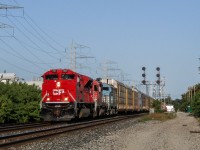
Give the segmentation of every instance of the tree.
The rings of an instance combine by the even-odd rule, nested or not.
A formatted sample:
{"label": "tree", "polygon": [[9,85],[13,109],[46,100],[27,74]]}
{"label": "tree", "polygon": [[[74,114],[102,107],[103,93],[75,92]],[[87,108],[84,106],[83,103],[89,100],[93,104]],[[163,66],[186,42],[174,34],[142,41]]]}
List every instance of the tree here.
{"label": "tree", "polygon": [[153,103],[153,107],[156,113],[157,112],[162,112],[161,107],[161,102],[158,100],[154,100]]}
{"label": "tree", "polygon": [[18,122],[23,123],[31,121],[36,121],[40,119],[39,112],[39,103],[41,99],[41,91],[37,86],[33,85],[28,85],[24,83],[16,83],[8,84],[0,83],[0,100],[1,104],[0,111],[0,121],[1,123],[8,122]]}
{"label": "tree", "polygon": [[187,93],[186,93],[182,95],[182,100],[181,101],[180,108],[179,106],[180,111],[186,112],[187,111],[187,107],[191,104],[190,103],[187,99]]}
{"label": "tree", "polygon": [[200,92],[198,92],[194,97],[192,100],[191,105],[192,110],[192,114],[197,117],[200,117]]}
{"label": "tree", "polygon": [[172,101],[172,105],[173,105],[176,112],[179,110],[180,110],[181,104],[181,100],[179,99],[175,99],[177,100]]}
{"label": "tree", "polygon": [[191,87],[187,89],[189,89],[186,93],[182,94],[182,97],[180,109],[182,111],[187,111],[187,110],[190,105],[191,111],[192,109],[192,114],[195,116],[200,117],[200,84],[196,84],[195,86],[191,86]]}
{"label": "tree", "polygon": [[12,111],[13,107],[12,101],[6,96],[4,95],[2,96],[0,96],[0,123],[2,123],[9,122],[10,118],[10,115]]}

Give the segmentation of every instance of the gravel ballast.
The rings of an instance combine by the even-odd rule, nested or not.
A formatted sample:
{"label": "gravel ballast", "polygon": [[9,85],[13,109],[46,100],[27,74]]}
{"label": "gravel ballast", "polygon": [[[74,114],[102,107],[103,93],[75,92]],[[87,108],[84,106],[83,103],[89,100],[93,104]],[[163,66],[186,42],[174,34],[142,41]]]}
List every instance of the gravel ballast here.
{"label": "gravel ballast", "polygon": [[95,127],[88,129],[63,134],[47,140],[43,140],[31,143],[15,148],[10,149],[31,150],[48,150],[52,149],[61,150],[120,150],[181,150],[196,150],[200,149],[200,133],[190,133],[190,131],[200,131],[199,124],[195,118],[185,113],[177,112],[177,118],[163,122],[158,121],[138,122],[138,119],[134,119]]}

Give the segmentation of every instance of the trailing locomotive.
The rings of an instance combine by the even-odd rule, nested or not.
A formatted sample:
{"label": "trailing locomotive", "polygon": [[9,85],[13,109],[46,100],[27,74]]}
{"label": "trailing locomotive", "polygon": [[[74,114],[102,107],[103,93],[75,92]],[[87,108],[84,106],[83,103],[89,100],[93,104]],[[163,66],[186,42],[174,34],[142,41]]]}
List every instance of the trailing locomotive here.
{"label": "trailing locomotive", "polygon": [[90,116],[94,117],[107,115],[111,115],[121,113],[140,112],[149,110],[150,100],[151,98],[140,92],[116,80],[112,79],[100,79],[94,80],[88,76],[82,75],[73,71],[69,69],[53,69],[48,71],[42,75],[43,79],[42,90],[41,111],[40,114],[44,121],[65,121],[70,120],[73,118],[81,118]]}

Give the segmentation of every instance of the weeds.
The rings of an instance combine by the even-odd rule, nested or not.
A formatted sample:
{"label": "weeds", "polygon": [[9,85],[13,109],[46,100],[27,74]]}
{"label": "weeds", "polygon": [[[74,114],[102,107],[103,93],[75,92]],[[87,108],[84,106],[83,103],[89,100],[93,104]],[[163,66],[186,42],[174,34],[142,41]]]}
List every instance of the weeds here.
{"label": "weeds", "polygon": [[176,113],[152,113],[154,114],[150,114],[141,118],[139,121],[140,122],[144,122],[152,120],[165,121],[172,119],[174,119],[176,117]]}

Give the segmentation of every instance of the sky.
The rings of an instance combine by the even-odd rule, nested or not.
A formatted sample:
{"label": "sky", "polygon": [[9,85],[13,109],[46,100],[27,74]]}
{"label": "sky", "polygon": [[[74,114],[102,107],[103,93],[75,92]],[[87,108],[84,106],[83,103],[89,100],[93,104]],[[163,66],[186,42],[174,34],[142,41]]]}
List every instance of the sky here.
{"label": "sky", "polygon": [[70,60],[72,47],[76,47],[77,67],[76,71],[94,78],[109,75],[128,84],[133,84],[138,87],[143,79],[141,67],[146,66],[146,78],[150,83],[154,83],[157,79],[156,74],[157,74],[156,67],[160,67],[161,79],[165,79],[165,94],[169,94],[174,99],[181,98],[181,94],[185,93],[189,87],[199,83],[200,77],[198,69],[200,65],[199,56],[200,58],[200,1],[196,0],[191,1],[185,0],[170,0],[166,1],[156,0],[67,0],[27,0],[0,0],[0,4],[19,6],[24,7],[16,9],[0,10],[0,24],[7,24],[6,28],[0,27],[0,72],[6,71],[15,73],[20,77],[26,80],[31,80],[42,75],[46,71],[52,68],[70,68]]}

